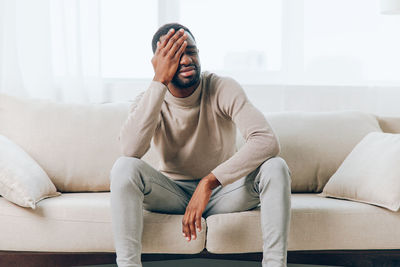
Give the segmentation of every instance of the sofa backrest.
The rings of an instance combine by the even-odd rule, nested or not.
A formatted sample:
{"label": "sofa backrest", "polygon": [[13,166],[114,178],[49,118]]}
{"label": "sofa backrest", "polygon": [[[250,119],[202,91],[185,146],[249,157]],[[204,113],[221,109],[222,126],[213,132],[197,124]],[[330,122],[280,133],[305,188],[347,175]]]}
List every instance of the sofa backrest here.
{"label": "sofa backrest", "polygon": [[109,172],[115,160],[119,157],[120,153],[117,139],[120,127],[126,118],[129,107],[128,103],[120,104],[66,104],[43,100],[20,98],[0,94],[0,133],[22,147],[45,171],[49,176],[59,191],[66,192],[93,191],[109,191]]}
{"label": "sofa backrest", "polygon": [[[47,173],[58,189],[63,192],[98,191],[108,191],[110,183],[109,178],[110,169],[117,158],[121,155],[118,142],[119,131],[128,114],[130,103],[90,104],[64,104],[43,100],[20,98],[0,94],[0,134],[4,135],[19,145],[32,156]],[[359,112],[350,111],[346,112],[326,112],[322,113],[292,112],[268,113],[266,117],[276,133],[281,143],[281,151],[280,156],[286,160],[292,172],[292,192],[319,192],[347,155],[360,140],[368,133],[372,131],[381,131],[379,125],[389,132],[394,131],[400,131],[400,118],[380,118],[379,122],[375,115]],[[152,145],[143,159],[155,168],[158,168],[158,156]],[[245,141],[237,131],[237,150],[243,145]]]}
{"label": "sofa backrest", "polygon": [[[302,112],[293,111],[289,112],[284,112],[263,114],[271,125],[279,139],[281,147],[280,157],[284,158],[292,172],[292,192],[302,192],[306,193],[315,192],[321,192],[323,188],[329,179],[338,168],[349,153],[355,146],[367,133],[375,131],[381,131],[391,133],[400,133],[400,117],[392,117],[378,116],[367,113],[355,111],[317,112]],[[246,143],[237,128],[237,150]]]}
{"label": "sofa backrest", "polygon": [[377,116],[379,123],[380,126],[383,132],[392,133],[400,133],[400,117],[386,116]]}
{"label": "sofa backrest", "polygon": [[376,116],[371,114],[355,111],[336,111],[334,112],[284,112],[275,114],[271,113],[266,116],[272,127],[275,131],[280,141],[281,147],[280,156],[285,159],[292,173],[292,192],[321,192],[326,183],[338,168],[346,157],[359,142],[370,132],[381,132]]}

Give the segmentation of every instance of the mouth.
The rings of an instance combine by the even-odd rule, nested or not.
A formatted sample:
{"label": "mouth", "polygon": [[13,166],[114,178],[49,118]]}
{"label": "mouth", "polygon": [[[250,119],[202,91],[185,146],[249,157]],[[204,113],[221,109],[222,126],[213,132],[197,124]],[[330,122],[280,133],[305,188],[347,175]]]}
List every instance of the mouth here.
{"label": "mouth", "polygon": [[188,67],[183,67],[179,69],[178,74],[180,76],[185,77],[189,77],[195,74],[196,70],[197,69],[193,66],[186,66]]}

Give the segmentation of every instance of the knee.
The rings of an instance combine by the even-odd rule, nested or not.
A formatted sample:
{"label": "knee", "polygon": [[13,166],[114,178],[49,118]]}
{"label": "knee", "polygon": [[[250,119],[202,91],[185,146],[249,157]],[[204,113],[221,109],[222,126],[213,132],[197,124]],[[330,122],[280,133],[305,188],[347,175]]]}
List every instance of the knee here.
{"label": "knee", "polygon": [[280,157],[274,157],[267,160],[260,165],[260,185],[265,185],[269,183],[278,184],[282,184],[285,188],[291,186],[291,173],[289,168],[285,160]]}
{"label": "knee", "polygon": [[142,160],[138,158],[132,157],[127,157],[123,156],[118,158],[114,164],[111,170],[110,175],[111,187],[117,188],[119,187],[123,187],[130,183],[134,182],[134,183],[138,184],[137,179],[141,177],[138,174],[146,163]]}

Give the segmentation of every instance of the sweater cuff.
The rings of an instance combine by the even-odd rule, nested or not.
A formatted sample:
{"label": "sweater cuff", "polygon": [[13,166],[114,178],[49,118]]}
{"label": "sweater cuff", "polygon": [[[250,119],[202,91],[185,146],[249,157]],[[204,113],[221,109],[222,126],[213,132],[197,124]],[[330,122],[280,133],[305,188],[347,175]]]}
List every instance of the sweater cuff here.
{"label": "sweater cuff", "polygon": [[218,166],[213,170],[210,172],[213,173],[216,178],[220,183],[222,187],[223,187],[231,183],[231,182],[226,179],[222,173],[221,174],[219,170],[218,171]]}

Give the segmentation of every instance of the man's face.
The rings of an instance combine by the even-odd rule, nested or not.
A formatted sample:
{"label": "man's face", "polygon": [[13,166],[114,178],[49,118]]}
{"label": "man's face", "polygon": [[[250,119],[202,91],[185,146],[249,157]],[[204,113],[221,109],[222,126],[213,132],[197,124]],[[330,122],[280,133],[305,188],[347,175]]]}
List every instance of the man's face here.
{"label": "man's face", "polygon": [[187,46],[180,59],[177,71],[174,76],[171,82],[175,87],[180,88],[187,88],[197,84],[200,79],[201,69],[198,51],[196,44],[193,38],[187,31],[186,33],[188,36],[187,41]]}

